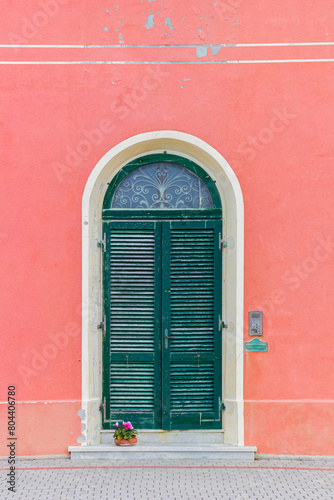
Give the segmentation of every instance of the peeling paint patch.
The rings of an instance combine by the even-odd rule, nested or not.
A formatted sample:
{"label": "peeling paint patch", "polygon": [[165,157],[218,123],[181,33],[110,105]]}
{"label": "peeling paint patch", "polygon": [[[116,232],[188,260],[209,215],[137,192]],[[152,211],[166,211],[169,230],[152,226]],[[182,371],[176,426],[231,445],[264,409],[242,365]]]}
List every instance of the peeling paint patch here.
{"label": "peeling paint patch", "polygon": [[179,85],[181,86],[179,87],[183,89],[185,87],[183,85]]}
{"label": "peeling paint patch", "polygon": [[175,30],[175,26],[172,26],[171,22],[171,18],[170,17],[166,17],[165,20],[166,26],[167,26],[172,29]]}
{"label": "peeling paint patch", "polygon": [[104,27],[104,31],[108,31],[108,27]]}
{"label": "peeling paint patch", "polygon": [[81,435],[81,436],[77,438],[77,443],[81,444],[86,443],[86,437],[83,435]]}
{"label": "peeling paint patch", "polygon": [[148,17],[148,19],[146,21],[146,29],[152,29],[154,25],[154,14],[150,14]]}
{"label": "peeling paint patch", "polygon": [[190,81],[190,79],[188,78],[184,78],[183,81]]}
{"label": "peeling paint patch", "polygon": [[86,418],[86,411],[83,409],[79,409],[78,414],[78,415],[82,420]]}
{"label": "peeling paint patch", "polygon": [[208,47],[204,45],[198,45],[196,49],[196,54],[198,58],[204,57],[207,56],[208,52]]}
{"label": "peeling paint patch", "polygon": [[221,48],[221,45],[213,45],[211,49],[212,55],[217,55],[219,52]]}
{"label": "peeling paint patch", "polygon": [[124,43],[123,37],[121,33],[120,32],[118,36],[119,40],[119,43],[122,43],[120,44]]}

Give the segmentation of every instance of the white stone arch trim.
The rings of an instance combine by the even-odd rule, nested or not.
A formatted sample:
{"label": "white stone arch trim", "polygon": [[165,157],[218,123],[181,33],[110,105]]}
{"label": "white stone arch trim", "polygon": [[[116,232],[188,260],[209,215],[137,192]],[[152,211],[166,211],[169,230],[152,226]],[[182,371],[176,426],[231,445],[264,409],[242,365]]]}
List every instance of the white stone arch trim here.
{"label": "white stone arch trim", "polygon": [[91,445],[100,443],[101,416],[99,409],[102,396],[102,377],[101,373],[102,355],[102,347],[101,334],[97,327],[102,317],[101,249],[96,245],[102,238],[102,224],[101,217],[103,200],[109,182],[124,165],[141,156],[149,154],[166,152],[186,157],[201,166],[215,181],[222,199],[224,236],[228,242],[228,247],[224,249],[223,264],[223,309],[224,321],[230,325],[224,332],[223,373],[223,396],[226,406],[224,428],[224,439],[226,444],[244,445],[243,371],[243,277],[244,255],[244,213],[242,192],[235,173],[219,152],[202,140],[192,135],[175,131],[155,131],[136,135],[120,143],[107,152],[95,166],[89,177],[84,191],[82,205],[82,355],[82,409],[80,413],[82,420],[82,434],[78,440],[82,445]]}

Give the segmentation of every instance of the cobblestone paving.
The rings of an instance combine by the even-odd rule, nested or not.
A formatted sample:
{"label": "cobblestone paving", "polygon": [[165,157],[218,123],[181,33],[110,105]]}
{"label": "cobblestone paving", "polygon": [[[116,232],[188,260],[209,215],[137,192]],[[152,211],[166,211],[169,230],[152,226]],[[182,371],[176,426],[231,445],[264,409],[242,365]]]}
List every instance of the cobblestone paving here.
{"label": "cobblestone paving", "polygon": [[0,500],[40,500],[44,499],[59,500],[69,500],[101,499],[116,500],[137,499],[153,500],[203,499],[207,500],[216,499],[232,500],[237,499],[299,499],[334,499],[334,460],[257,460],[253,462],[229,461],[193,461],[187,460],[131,462],[121,461],[72,461],[65,459],[16,460],[16,493],[8,491],[6,482],[8,470],[6,461],[0,461]]}

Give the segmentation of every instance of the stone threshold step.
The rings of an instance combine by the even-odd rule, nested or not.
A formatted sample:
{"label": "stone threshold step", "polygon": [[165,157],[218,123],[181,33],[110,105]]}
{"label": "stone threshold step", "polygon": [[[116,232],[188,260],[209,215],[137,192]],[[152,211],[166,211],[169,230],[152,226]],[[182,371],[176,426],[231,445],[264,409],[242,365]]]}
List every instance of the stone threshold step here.
{"label": "stone threshold step", "polygon": [[[139,434],[140,433],[162,434],[167,434],[165,433],[172,434],[178,433],[187,434],[219,434],[224,433],[224,429],[202,430],[173,430],[151,429],[137,429]],[[114,432],[114,430],[102,429],[98,431],[102,434],[109,434]]]}
{"label": "stone threshold step", "polygon": [[[173,431],[140,429],[138,432],[138,439],[141,444],[180,444],[178,443],[203,445],[212,444],[224,444],[224,431],[222,430],[179,430]],[[100,430],[101,440],[101,444],[114,444],[113,436],[114,432],[113,430]]]}
{"label": "stone threshold step", "polygon": [[256,447],[248,446],[238,446],[215,444],[200,445],[196,444],[156,444],[147,445],[138,443],[137,445],[128,447],[122,447],[110,444],[102,444],[86,446],[72,446],[68,448],[71,455],[71,460],[113,459],[118,460],[123,459],[147,459],[151,460],[158,459],[191,459],[195,460],[206,459],[254,460],[254,454],[256,451]]}

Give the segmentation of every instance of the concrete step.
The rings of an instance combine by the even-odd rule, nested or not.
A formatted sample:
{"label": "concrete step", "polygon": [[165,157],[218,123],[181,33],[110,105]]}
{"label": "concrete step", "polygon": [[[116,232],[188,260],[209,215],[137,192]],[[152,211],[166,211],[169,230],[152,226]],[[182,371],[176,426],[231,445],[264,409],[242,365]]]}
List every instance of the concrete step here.
{"label": "concrete step", "polygon": [[248,446],[237,446],[218,444],[204,444],[200,445],[196,444],[153,444],[149,445],[141,443],[130,447],[121,447],[114,444],[101,444],[96,445],[84,446],[72,446],[68,448],[71,455],[71,460],[93,460],[104,459],[123,460],[121,459],[132,460],[177,459],[181,460],[185,459],[198,460],[206,459],[219,460],[254,460],[254,454],[256,451],[256,447]]}
{"label": "concrete step", "polygon": [[[158,444],[178,444],[182,443],[187,444],[223,444],[224,440],[224,434],[223,430],[214,430],[208,431],[198,430],[174,431],[152,430],[139,430],[138,439],[141,444],[149,445]],[[112,436],[114,431],[106,430],[100,430],[101,438],[101,444],[113,444],[114,440]]]}

